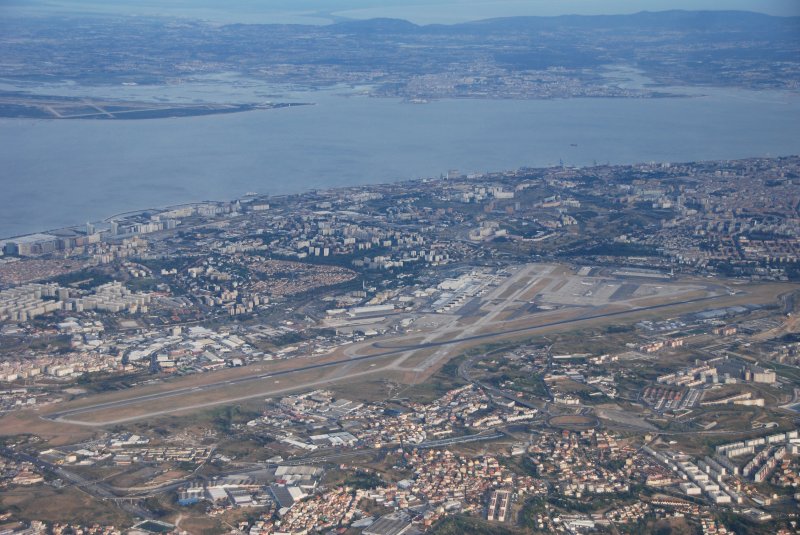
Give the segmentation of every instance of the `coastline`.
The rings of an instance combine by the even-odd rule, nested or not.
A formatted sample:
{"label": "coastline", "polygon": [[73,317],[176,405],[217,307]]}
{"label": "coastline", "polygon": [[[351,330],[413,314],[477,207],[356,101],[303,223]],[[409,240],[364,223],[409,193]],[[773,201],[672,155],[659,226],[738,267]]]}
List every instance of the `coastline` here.
{"label": "coastline", "polygon": [[[209,199],[158,206],[128,210],[95,220],[77,224],[9,236],[0,236],[0,243],[37,234],[56,234],[75,231],[84,228],[88,225],[109,225],[115,221],[149,213],[153,215],[201,206],[224,206],[248,200],[266,201],[288,197],[312,195],[318,192],[331,193],[339,191],[356,189],[361,191],[376,188],[407,185],[411,186],[417,183],[435,180],[447,180],[445,176],[405,179],[389,182],[384,181],[365,184],[346,185],[324,188],[309,188],[303,191],[274,195],[262,194],[250,192],[244,195],[227,199]],[[550,166],[525,166],[515,169],[494,170],[472,178],[477,181],[492,175],[506,175],[523,171],[545,171],[562,168],[562,166],[548,165]],[[572,169],[590,169],[594,167],[603,168],[612,167],[627,168],[639,165],[645,165],[645,162],[631,162],[629,163],[609,164],[593,166],[577,166]],[[664,162],[671,165],[702,164],[720,160],[710,159],[687,162]],[[769,157],[773,159],[796,157],[800,154],[783,154]],[[744,161],[763,158],[758,156],[751,156],[732,159]]]}
{"label": "coastline", "polygon": [[[211,199],[228,199],[252,190],[265,194],[293,194],[315,189],[393,182],[439,175],[455,168],[470,173],[560,164],[579,168],[600,163],[614,164],[735,159],[744,157],[799,153],[796,134],[800,107],[795,93],[758,93],[705,89],[701,98],[503,100],[445,99],[414,106],[399,99],[341,96],[334,92],[295,95],[279,100],[315,102],[315,106],[302,106],[260,113],[227,113],[168,120],[49,120],[0,118],[0,134],[6,141],[0,149],[0,164],[4,169],[4,208],[0,216],[0,236],[19,236],[45,228],[57,229],[127,211]],[[612,138],[602,133],[611,127],[619,134]]]}

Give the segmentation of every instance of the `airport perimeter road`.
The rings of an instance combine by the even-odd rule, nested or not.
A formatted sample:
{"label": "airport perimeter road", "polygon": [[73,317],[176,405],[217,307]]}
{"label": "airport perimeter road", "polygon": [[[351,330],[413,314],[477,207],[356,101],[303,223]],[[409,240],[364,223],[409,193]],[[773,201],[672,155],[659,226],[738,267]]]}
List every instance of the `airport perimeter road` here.
{"label": "airport perimeter road", "polygon": [[[715,295],[603,313],[583,315],[579,317],[543,323],[535,325],[495,331],[488,333],[453,338],[448,340],[430,341],[423,343],[386,347],[387,351],[344,359],[301,366],[296,368],[231,379],[200,386],[186,387],[168,391],[136,396],[124,399],[104,402],[56,412],[43,416],[47,419],[85,425],[98,425],[71,419],[78,415],[114,408],[120,408],[162,399],[179,397],[195,393],[224,389],[235,391],[236,386],[323,368],[328,368],[361,362],[375,361],[421,349],[483,341],[524,333],[534,333],[538,330],[552,327],[573,325],[592,320],[626,316],[644,312],[715,300],[728,295]],[[247,398],[233,398],[216,402],[191,406],[180,406],[156,413],[142,414],[141,417],[145,417],[237,401]],[[321,384],[350,379],[358,376],[381,371],[382,367],[362,372],[317,382]],[[316,383],[297,383],[291,390],[311,386]],[[276,392],[266,392],[249,397],[269,395]],[[101,424],[119,423],[121,420]],[[134,420],[138,418],[131,418],[124,421]],[[382,347],[376,343],[373,347]],[[280,392],[289,391],[283,388]]]}

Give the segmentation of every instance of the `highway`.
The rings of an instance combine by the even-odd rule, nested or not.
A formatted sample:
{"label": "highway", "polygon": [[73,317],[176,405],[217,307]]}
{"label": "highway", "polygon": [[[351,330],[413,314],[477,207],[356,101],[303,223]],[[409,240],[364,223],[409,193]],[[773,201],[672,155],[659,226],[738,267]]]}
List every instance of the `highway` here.
{"label": "highway", "polygon": [[[57,421],[67,421],[68,417],[110,408],[124,407],[144,402],[175,397],[194,392],[227,388],[271,378],[285,376],[311,370],[334,367],[352,363],[373,361],[414,350],[459,344],[490,339],[510,335],[523,333],[556,326],[564,326],[597,319],[611,318],[689,304],[714,300],[727,295],[716,295],[685,300],[598,314],[582,315],[581,317],[548,322],[537,325],[495,331],[490,333],[478,334],[441,341],[432,341],[419,344],[392,347],[388,350],[376,354],[359,356],[328,362],[307,365],[291,369],[266,373],[219,382],[201,386],[179,388],[171,391],[142,395],[120,400],[99,403],[83,407],[64,410],[49,414],[45,418]],[[183,409],[179,407],[166,412],[175,412]],[[385,345],[381,346],[373,343],[374,347],[385,348]],[[73,420],[72,423],[83,423]],[[381,370],[377,368],[371,371]]]}
{"label": "highway", "polygon": [[[290,459],[280,462],[256,462],[247,468],[238,468],[225,471],[214,475],[218,477],[247,474],[281,466],[298,466],[338,462],[344,459],[369,455],[374,455],[399,448],[401,444],[391,444],[375,449],[362,449],[324,452],[298,458]],[[159,495],[167,492],[176,490],[198,476],[192,473],[178,481],[168,483],[144,490],[131,490],[103,485],[103,499],[113,500],[119,504],[136,507],[131,501]],[[418,444],[408,444],[406,449],[428,449],[437,448],[459,444],[500,439],[507,435],[501,431],[496,429],[489,429],[478,434],[461,436],[423,442]],[[83,480],[84,485],[99,485],[94,483]],[[143,516],[146,512],[139,510],[138,516]],[[113,490],[115,495],[105,490]],[[34,459],[38,463],[42,463],[38,459]]]}
{"label": "highway", "polygon": [[111,491],[109,486],[103,483],[88,480],[61,467],[25,453],[15,451],[6,447],[0,447],[0,455],[18,462],[28,462],[37,467],[40,471],[52,474],[63,480],[68,481],[87,494],[104,501],[112,501],[119,507],[131,515],[144,519],[153,519],[154,517],[150,512],[133,501],[122,501]]}
{"label": "highway", "polygon": [[459,437],[454,437],[432,441],[425,442],[413,446],[414,448],[421,449],[426,449],[437,448],[457,444],[491,440],[502,438],[506,436],[504,433],[497,431],[487,434],[470,435]]}

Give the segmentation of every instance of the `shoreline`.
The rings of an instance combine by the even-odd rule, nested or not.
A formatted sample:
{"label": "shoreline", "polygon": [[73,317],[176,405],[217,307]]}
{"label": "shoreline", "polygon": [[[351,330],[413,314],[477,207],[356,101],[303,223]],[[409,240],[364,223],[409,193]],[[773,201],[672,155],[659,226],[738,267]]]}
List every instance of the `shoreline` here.
{"label": "shoreline", "polygon": [[[503,99],[437,99],[422,106],[391,98],[345,97],[329,92],[300,98],[318,105],[296,107],[281,113],[229,113],[181,121],[0,119],[0,126],[9,138],[2,155],[7,177],[6,204],[0,223],[0,237],[21,236],[43,229],[69,228],[86,221],[101,221],[116,213],[210,199],[227,199],[251,190],[266,194],[291,194],[334,187],[368,185],[435,176],[454,168],[474,172],[559,165],[587,167],[598,163],[620,165],[642,162],[671,162],[733,159],[799,153],[792,132],[796,131],[797,101],[793,93],[779,92],[757,98],[753,93],[703,91],[708,97],[696,98],[507,100]],[[613,141],[598,133],[611,125],[621,132]],[[743,143],[744,133],[754,128],[760,133],[756,142]],[[719,127],[727,117],[733,118],[726,128]],[[645,124],[663,124],[665,128],[649,128]]]}
{"label": "shoreline", "polygon": [[[0,242],[8,241],[37,234],[53,234],[85,228],[85,224],[109,224],[115,220],[147,212],[165,212],[203,205],[221,205],[234,203],[249,198],[267,200],[295,196],[302,196],[311,194],[315,192],[331,192],[356,188],[363,189],[393,185],[411,184],[433,180],[447,180],[445,176],[439,177],[423,177],[411,179],[402,179],[395,181],[348,185],[325,188],[309,188],[297,192],[274,195],[255,193],[247,193],[243,195],[225,200],[217,199],[209,199],[184,202],[162,206],[154,206],[123,211],[96,220],[66,226],[34,231],[10,236],[0,236]],[[479,180],[487,175],[515,173],[524,170],[549,170],[561,168],[572,169],[585,169],[615,167],[623,168],[639,165],[645,165],[645,162],[638,161],[634,162],[585,166],[561,166],[555,165],[528,167],[524,165],[515,169],[507,169],[490,171],[482,174],[473,180]],[[716,159],[685,161],[681,162],[677,161],[665,162],[674,165],[700,164],[718,161],[743,161],[759,159],[768,159],[773,160],[800,156],[800,154],[784,154],[766,157],[758,156],[752,156],[720,160]]]}
{"label": "shoreline", "polygon": [[188,104],[165,102],[161,103],[138,101],[128,101],[108,99],[80,99],[71,97],[19,95],[0,92],[0,119],[42,120],[49,121],[111,121],[115,120],[130,121],[199,117],[215,115],[279,109],[314,105],[309,102],[270,102],[235,104],[205,103]]}

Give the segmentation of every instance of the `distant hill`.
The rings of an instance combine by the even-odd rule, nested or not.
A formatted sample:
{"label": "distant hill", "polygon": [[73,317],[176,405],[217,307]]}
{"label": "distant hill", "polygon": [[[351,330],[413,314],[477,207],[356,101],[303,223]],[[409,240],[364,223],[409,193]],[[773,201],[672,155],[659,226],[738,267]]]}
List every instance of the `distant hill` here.
{"label": "distant hill", "polygon": [[403,20],[386,18],[338,22],[329,25],[217,24],[160,17],[70,16],[45,15],[15,19],[0,31],[1,78],[36,82],[57,79],[74,80],[84,84],[167,83],[174,79],[213,73],[239,73],[273,82],[324,88],[339,83],[369,85],[375,95],[420,99],[451,97],[506,98],[547,98],[571,96],[645,96],[651,93],[615,87],[606,75],[609,68],[624,65],[638,70],[662,87],[693,85],[797,90],[800,84],[800,17],[778,17],[743,11],[672,11],[614,15],[499,18],[451,25],[419,25]]}
{"label": "distant hill", "polygon": [[527,16],[496,18],[449,25],[438,24],[421,26],[399,19],[373,19],[342,22],[328,26],[338,31],[371,33],[380,32],[405,33],[450,33],[477,30],[484,32],[507,31],[542,31],[568,27],[587,30],[623,28],[693,31],[761,31],[777,29],[781,31],[800,31],[800,17],[780,17],[745,11],[702,11],[671,10],[654,12],[647,11],[626,15],[570,15],[543,17],[537,16]]}
{"label": "distant hill", "polygon": [[340,22],[328,26],[337,31],[350,32],[373,33],[384,33],[388,32],[395,33],[407,33],[420,31],[423,27],[417,25],[405,20],[400,19],[382,18],[374,18],[376,19],[355,20]]}

